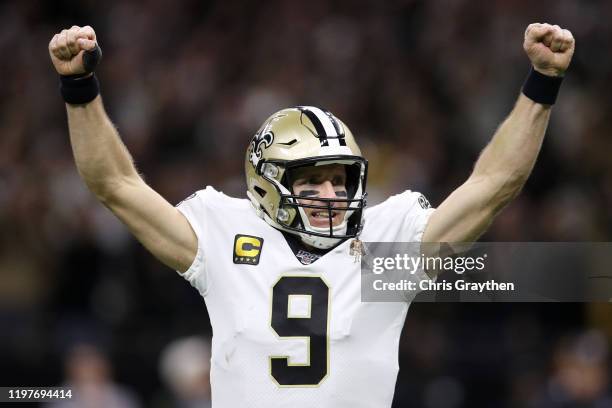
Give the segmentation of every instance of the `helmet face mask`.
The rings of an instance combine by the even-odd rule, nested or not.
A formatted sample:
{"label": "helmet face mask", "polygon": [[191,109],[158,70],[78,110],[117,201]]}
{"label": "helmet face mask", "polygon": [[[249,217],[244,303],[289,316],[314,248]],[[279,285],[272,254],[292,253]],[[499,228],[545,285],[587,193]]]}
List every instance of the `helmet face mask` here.
{"label": "helmet face mask", "polygon": [[[253,137],[246,154],[245,165],[248,190],[247,194],[259,215],[273,227],[298,236],[309,246],[322,249],[330,248],[344,239],[358,236],[361,230],[363,210],[366,204],[366,192],[367,164],[347,127],[331,114],[314,107],[298,107],[280,111],[271,116]],[[306,196],[294,193],[293,186],[297,174],[304,168],[312,174],[320,174],[315,169],[320,166],[322,175],[330,165],[343,165],[345,170],[344,187],[347,196],[320,197],[316,194]],[[320,219],[311,224],[308,214],[314,216],[315,211]]]}

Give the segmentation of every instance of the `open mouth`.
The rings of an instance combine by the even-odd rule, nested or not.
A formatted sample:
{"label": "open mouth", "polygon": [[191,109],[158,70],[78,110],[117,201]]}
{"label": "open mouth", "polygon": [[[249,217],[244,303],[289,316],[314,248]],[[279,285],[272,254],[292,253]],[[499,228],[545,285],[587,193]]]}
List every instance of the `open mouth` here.
{"label": "open mouth", "polygon": [[[311,225],[317,227],[328,227],[330,223],[330,212],[326,210],[316,210],[311,212],[309,217]],[[336,211],[332,210],[331,213],[331,222],[332,226],[338,225],[340,222],[340,211]]]}
{"label": "open mouth", "polygon": [[[329,219],[329,213],[326,209],[325,211],[314,211],[310,214],[313,218],[324,219]],[[333,219],[338,215],[337,211],[332,210],[331,213],[331,218]]]}

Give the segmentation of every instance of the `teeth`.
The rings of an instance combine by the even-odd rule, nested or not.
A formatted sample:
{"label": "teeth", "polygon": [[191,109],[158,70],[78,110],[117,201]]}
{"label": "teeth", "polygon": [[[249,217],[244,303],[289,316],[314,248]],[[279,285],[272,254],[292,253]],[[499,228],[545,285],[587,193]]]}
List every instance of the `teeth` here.
{"label": "teeth", "polygon": [[[324,212],[313,212],[312,215],[313,217],[322,218],[328,218],[328,214]],[[336,216],[337,214],[334,210],[332,213],[332,218]]]}

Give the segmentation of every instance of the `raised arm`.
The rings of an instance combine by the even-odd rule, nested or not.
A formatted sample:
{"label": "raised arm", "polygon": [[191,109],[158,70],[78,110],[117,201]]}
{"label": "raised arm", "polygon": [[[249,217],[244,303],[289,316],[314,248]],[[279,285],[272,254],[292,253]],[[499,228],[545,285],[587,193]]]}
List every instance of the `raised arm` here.
{"label": "raised arm", "polygon": [[[83,103],[66,103],[71,144],[77,168],[90,191],[123,222],[134,235],[152,254],[169,267],[181,271],[186,271],[195,257],[197,250],[197,238],[185,217],[173,206],[146,184],[139,175],[128,151],[106,113],[99,95],[89,102]],[[58,73],[63,76],[74,75],[83,77],[72,81],[81,81],[91,79],[85,72],[83,61],[84,51],[93,49],[96,45],[95,31],[90,26],[82,27],[74,26],[55,35],[49,45],[49,53],[54,66]]]}
{"label": "raised arm", "polygon": [[[546,24],[530,24],[525,33],[524,48],[536,72],[530,79],[531,85],[523,91],[530,96],[520,95],[512,111],[495,133],[492,139],[482,152],[468,180],[447,197],[431,216],[423,236],[423,242],[473,242],[483,234],[499,211],[519,193],[531,172],[542,144],[550,116],[553,93],[549,88],[552,77],[561,77],[569,65],[574,51],[574,40],[570,32],[559,27]],[[538,73],[547,76],[538,78]]]}

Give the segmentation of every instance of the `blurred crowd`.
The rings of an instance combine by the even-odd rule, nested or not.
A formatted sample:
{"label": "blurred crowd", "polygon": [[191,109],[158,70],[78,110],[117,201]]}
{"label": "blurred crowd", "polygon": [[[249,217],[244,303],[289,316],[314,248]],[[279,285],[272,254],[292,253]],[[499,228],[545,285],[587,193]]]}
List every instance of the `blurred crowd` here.
{"label": "blurred crowd", "polygon": [[[152,258],[84,187],[72,161],[64,107],[46,47],[54,33],[73,24],[94,26],[104,53],[98,74],[105,105],[145,180],[173,204],[209,184],[230,195],[244,197],[243,158],[248,141],[264,119],[279,108],[301,104],[324,106],[350,126],[370,163],[369,194],[371,204],[406,189],[422,191],[435,207],[468,176],[479,152],[512,107],[530,65],[522,49],[523,31],[530,22],[554,22],[573,31],[578,47],[554,111],[541,155],[523,194],[502,213],[483,240],[500,241],[612,241],[612,94],[607,90],[612,76],[612,54],[607,51],[612,32],[612,3],[604,1],[431,1],[397,0],[378,2],[362,0],[258,1],[54,1],[0,2],[0,50],[2,54],[0,93],[0,329],[0,385],[58,384],[80,376],[111,385],[114,378],[125,386],[108,391],[124,406],[203,407],[207,398],[190,389],[176,390],[174,377],[188,376],[161,355],[165,345],[185,336],[187,350],[199,354],[211,331],[202,299],[184,282]],[[591,305],[416,305],[411,308],[402,342],[396,406],[438,407],[485,406],[612,406],[609,399],[609,309]],[[201,367],[193,367],[195,386],[207,383]],[[179,392],[194,397],[183,404],[175,401]],[[158,389],[166,389],[171,397],[160,397]]]}

